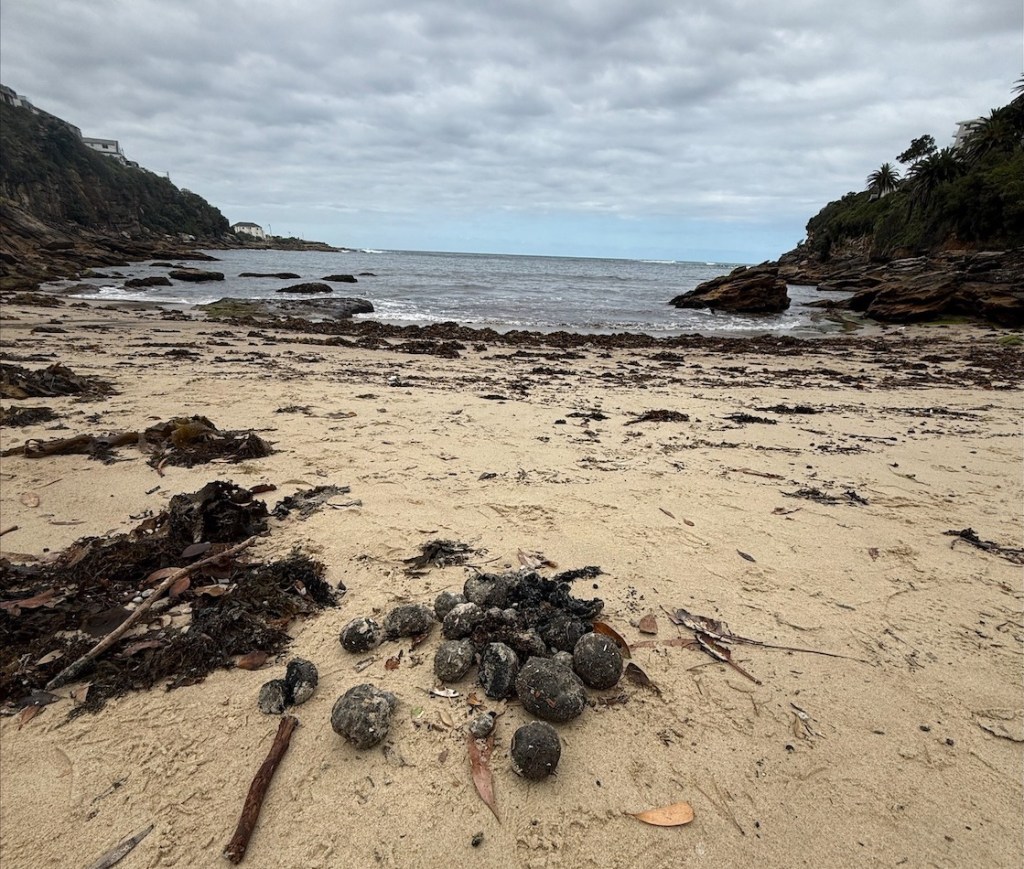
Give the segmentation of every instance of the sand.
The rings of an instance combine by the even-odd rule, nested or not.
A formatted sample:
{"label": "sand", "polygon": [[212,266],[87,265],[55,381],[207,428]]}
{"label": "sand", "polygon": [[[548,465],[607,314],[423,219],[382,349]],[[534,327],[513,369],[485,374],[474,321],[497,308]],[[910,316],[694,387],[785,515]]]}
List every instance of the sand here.
{"label": "sand", "polygon": [[[54,360],[115,382],[120,393],[98,402],[35,399],[5,404],[54,406],[68,429],[0,429],[4,449],[26,438],[141,428],[157,418],[200,413],[227,429],[255,429],[280,452],[244,464],[167,468],[162,478],[129,448],[111,466],[80,456],[3,459],[0,475],[4,556],[41,556],[84,536],[127,531],[137,516],[213,479],[278,485],[269,501],[318,483],[347,484],[360,504],[276,522],[255,555],[282,555],[297,545],[328,564],[328,580],[348,587],[340,606],[294,626],[290,652],[257,671],[217,671],[198,686],[133,694],[110,702],[101,713],[68,720],[70,688],[20,730],[14,717],[0,721],[0,861],[5,868],[86,866],[127,834],[155,825],[120,867],[220,866],[252,777],[272,742],[278,721],[256,711],[257,690],[296,654],[316,662],[321,678],[268,795],[244,865],[259,867],[472,866],[576,867],[1013,866],[1023,859],[1022,567],[943,533],[966,528],[1009,547],[1022,545],[1021,381],[979,368],[978,351],[996,347],[1003,333],[959,328],[890,330],[884,345],[819,343],[790,354],[581,350],[579,359],[541,348],[468,347],[459,359],[296,343],[297,335],[95,307],[44,309],[5,305],[2,326],[5,360],[36,367]],[[452,566],[409,578],[401,561],[438,536],[468,542],[483,570],[518,567],[518,550],[538,551],[564,569],[598,564],[606,573],[577,590],[606,600],[604,618],[631,642],[682,636],[662,611],[679,607],[724,620],[738,634],[772,644],[830,651],[841,658],[737,645],[734,658],[759,684],[694,650],[663,645],[635,649],[633,659],[661,689],[661,696],[628,683],[592,697],[628,699],[592,708],[560,730],[564,749],[556,777],[537,784],[518,779],[509,768],[508,743],[528,715],[513,702],[498,719],[493,764],[499,823],[473,790],[463,731],[466,702],[428,696],[438,633],[413,653],[407,642],[386,644],[362,673],[337,641],[346,621],[461,587],[470,569]],[[329,728],[330,706],[348,687],[370,681],[399,695],[395,721],[385,745],[360,753]],[[696,819],[680,829],[647,826],[626,814],[681,801],[691,803]],[[686,412],[689,422],[629,422],[648,410]],[[802,488],[836,495],[835,505],[785,495]],[[783,403],[822,411],[808,416],[760,410]],[[649,612],[657,616],[658,636],[641,635],[635,624]],[[907,335],[924,336],[934,361],[923,363]],[[736,411],[773,419],[777,424],[729,421]],[[66,333],[31,333],[53,319]],[[603,421],[569,415],[598,410]],[[398,670],[384,667],[402,649]]]}

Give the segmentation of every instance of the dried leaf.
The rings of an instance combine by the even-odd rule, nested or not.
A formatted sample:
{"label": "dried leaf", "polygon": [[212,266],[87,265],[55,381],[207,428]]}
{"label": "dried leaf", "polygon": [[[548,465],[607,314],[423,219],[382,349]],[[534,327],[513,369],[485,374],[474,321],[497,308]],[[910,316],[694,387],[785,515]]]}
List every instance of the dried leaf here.
{"label": "dried leaf", "polygon": [[669,827],[686,825],[694,819],[693,808],[687,803],[681,802],[638,813],[626,813],[639,820],[649,825]]}
{"label": "dried leaf", "polygon": [[631,657],[630,647],[624,638],[613,628],[606,623],[596,620],[593,624],[593,630],[610,638],[617,644],[624,657],[629,658]]}
{"label": "dried leaf", "polygon": [[86,683],[81,685],[72,691],[70,695],[73,701],[80,703],[84,703],[91,687],[91,683]]}
{"label": "dried leaf", "polygon": [[475,711],[477,709],[483,707],[483,703],[475,692],[471,692],[466,699],[467,704]]}
{"label": "dried leaf", "polygon": [[410,651],[414,650],[424,643],[428,639],[429,631],[416,635],[411,638]]}
{"label": "dried leaf", "polygon": [[40,506],[41,500],[39,495],[33,492],[25,492],[20,497],[20,501],[24,506],[32,508]]}
{"label": "dried leaf", "polygon": [[194,588],[195,595],[205,595],[212,598],[217,598],[225,594],[228,590],[226,587],[215,584]]}
{"label": "dried leaf", "polygon": [[397,669],[400,665],[401,653],[397,656],[393,656],[387,659],[385,663],[385,669],[389,671],[393,671]]}
{"label": "dried leaf", "polygon": [[639,631],[646,634],[654,635],[658,633],[657,620],[653,614],[647,614],[641,618],[638,624]]}
{"label": "dried leaf", "polygon": [[181,558],[192,558],[206,553],[212,546],[212,544],[208,542],[199,542],[191,545],[181,552]]}
{"label": "dried leaf", "polygon": [[43,706],[36,703],[25,707],[19,715],[18,718],[18,730],[19,730],[40,712]]}
{"label": "dried leaf", "polygon": [[741,557],[747,561],[752,563],[756,563],[755,558],[749,554],[739,550],[736,550]]}
{"label": "dried leaf", "polygon": [[454,721],[451,715],[447,711],[442,709],[438,714],[440,719],[442,723],[449,728],[454,728]]}
{"label": "dried leaf", "polygon": [[144,640],[129,645],[121,654],[122,657],[129,657],[145,650],[156,648],[160,648],[163,644],[160,640]]}
{"label": "dried leaf", "polygon": [[235,662],[235,667],[246,670],[257,670],[265,664],[269,656],[267,652],[263,651],[254,651],[238,658]]}
{"label": "dried leaf", "polygon": [[660,696],[662,691],[655,685],[641,668],[632,662],[630,662],[625,666],[624,674],[630,681],[642,687],[650,689]]}
{"label": "dried leaf", "polygon": [[56,595],[56,590],[51,588],[31,597],[13,601],[8,601],[0,602],[0,609],[7,610],[13,615],[18,615],[22,609],[32,609],[44,606],[52,606]]}
{"label": "dried leaf", "polygon": [[153,586],[175,573],[181,568],[167,567],[155,571],[147,576],[143,583],[144,586]]}
{"label": "dried leaf", "polygon": [[477,740],[469,733],[468,738],[468,745],[473,781],[479,795],[485,804],[490,808],[496,819],[500,822],[496,807],[493,786],[493,778],[490,766],[490,760],[493,749],[493,734],[485,740]]}
{"label": "dried leaf", "polygon": [[42,666],[57,660],[64,656],[64,652],[60,650],[54,650],[46,654],[36,661],[36,666]]}
{"label": "dried leaf", "polygon": [[449,754],[449,750],[446,748],[439,753],[438,757],[438,761],[439,765],[444,765],[448,758]]}
{"label": "dried leaf", "polygon": [[695,523],[685,518],[682,520],[684,524],[690,527],[695,527]]}
{"label": "dried leaf", "polygon": [[664,640],[650,640],[640,641],[633,644],[633,649],[645,648],[668,647],[687,648],[692,647],[696,647],[698,644],[696,640],[690,637],[675,637]]}
{"label": "dried leaf", "polygon": [[670,512],[670,511],[663,507],[659,507],[659,508],[664,514],[673,519],[677,519],[676,518],[673,513]]}
{"label": "dried leaf", "polygon": [[431,688],[429,692],[432,696],[448,699],[454,699],[460,696],[459,692],[453,689],[449,689]]}
{"label": "dried leaf", "polygon": [[179,596],[189,589],[191,585],[191,577],[185,576],[173,583],[169,590],[169,594],[171,597],[175,597]]}
{"label": "dried leaf", "polygon": [[871,547],[868,549],[868,553],[872,560],[873,561],[877,560],[879,556],[879,550],[875,547]]}
{"label": "dried leaf", "polygon": [[277,490],[277,486],[269,483],[253,485],[249,490],[250,494],[255,495],[275,491]]}

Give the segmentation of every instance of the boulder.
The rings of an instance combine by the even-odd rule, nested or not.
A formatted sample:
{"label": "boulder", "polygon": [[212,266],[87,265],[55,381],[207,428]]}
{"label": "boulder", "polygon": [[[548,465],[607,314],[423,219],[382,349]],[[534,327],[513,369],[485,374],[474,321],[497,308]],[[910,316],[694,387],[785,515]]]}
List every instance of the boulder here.
{"label": "boulder", "polygon": [[246,272],[240,273],[239,277],[271,278],[282,279],[300,279],[300,274],[289,272],[267,273]]}
{"label": "boulder", "polygon": [[172,282],[165,276],[148,276],[146,277],[130,279],[125,281],[124,286],[127,288],[143,288],[155,286],[172,286]]}
{"label": "boulder", "polygon": [[728,275],[705,282],[693,290],[673,298],[670,304],[678,308],[694,308],[720,310],[735,313],[768,314],[784,312],[790,305],[786,281],[779,275],[779,268],[771,263],[753,267],[739,267]]}
{"label": "boulder", "polygon": [[224,281],[224,273],[194,268],[183,268],[181,269],[175,269],[169,272],[169,276],[176,280],[191,282]]}
{"label": "boulder", "polygon": [[276,292],[281,293],[305,294],[332,293],[332,288],[325,283],[313,282],[307,282],[278,289]]}
{"label": "boulder", "polygon": [[352,283],[356,283],[357,281],[356,277],[350,274],[337,274],[333,275],[329,275],[322,278],[323,281],[339,282]]}

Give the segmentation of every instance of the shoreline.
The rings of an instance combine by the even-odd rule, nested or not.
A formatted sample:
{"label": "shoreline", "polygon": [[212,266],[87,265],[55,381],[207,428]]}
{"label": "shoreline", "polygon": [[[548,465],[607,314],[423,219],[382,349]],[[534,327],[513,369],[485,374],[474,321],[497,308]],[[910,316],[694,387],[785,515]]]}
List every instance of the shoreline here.
{"label": "shoreline", "polygon": [[[973,528],[982,540],[1018,546],[1022,531],[1021,352],[1005,330],[922,326],[827,340],[690,336],[666,340],[559,334],[497,336],[442,324],[408,330],[381,325],[212,321],[154,308],[126,310],[107,305],[42,307],[3,303],[3,361],[35,369],[57,362],[112,383],[118,392],[94,402],[68,397],[3,400],[3,408],[49,406],[59,419],[25,428],[0,427],[3,449],[34,439],[135,430],[174,416],[204,415],[224,430],[254,430],[277,450],[266,458],[155,470],[132,444],[119,449],[110,465],[83,455],[3,458],[0,506],[4,517],[0,556],[30,564],[85,537],[128,531],[175,496],[217,479],[276,486],[267,504],[319,484],[351,486],[338,508],[273,522],[254,555],[283,556],[296,547],[327,564],[327,581],[347,587],[339,607],[292,624],[290,649],[258,670],[224,669],[189,687],[131,693],[70,721],[72,685],[30,721],[0,718],[0,846],[11,865],[56,866],[87,862],[139,828],[157,825],[126,861],[141,866],[218,865],[252,778],[279,721],[256,710],[258,689],[296,655],[316,662],[321,678],[265,802],[247,859],[268,869],[372,864],[416,869],[461,859],[482,866],[660,866],[695,859],[724,867],[919,863],[1009,865],[1019,856],[1023,715],[1020,710],[1024,595],[1020,567],[945,532]],[[337,635],[348,620],[460,588],[471,570],[453,565],[410,576],[403,561],[436,537],[466,542],[486,571],[519,567],[519,552],[540,552],[564,570],[598,564],[604,572],[575,591],[605,600],[602,617],[634,645],[633,658],[661,693],[623,681],[559,731],[564,746],[557,777],[529,784],[509,769],[510,736],[530,718],[519,704],[483,703],[500,713],[492,765],[500,824],[474,792],[464,734],[472,679],[454,684],[460,698],[431,697],[437,626],[422,647],[386,642],[366,666],[340,648]],[[400,702],[385,746],[360,753],[330,730],[330,706],[347,688],[367,681],[395,692]],[[770,645],[822,649],[845,659],[737,645],[733,656],[757,683],[693,650],[668,644],[681,635],[661,609],[684,607]],[[676,831],[648,827],[626,814],[680,801],[693,805],[694,823]],[[638,629],[649,613],[658,621],[656,636]],[[432,352],[459,343],[455,357]]]}

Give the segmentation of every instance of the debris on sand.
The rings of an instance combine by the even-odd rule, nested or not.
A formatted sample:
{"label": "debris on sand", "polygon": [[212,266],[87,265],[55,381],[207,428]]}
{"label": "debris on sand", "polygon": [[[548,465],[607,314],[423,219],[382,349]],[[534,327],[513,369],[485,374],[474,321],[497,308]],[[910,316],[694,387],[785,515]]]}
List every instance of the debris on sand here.
{"label": "debris on sand", "polygon": [[13,364],[0,363],[0,397],[12,399],[21,399],[32,397],[78,396],[82,398],[94,399],[115,393],[114,387],[109,383],[97,378],[78,375],[70,369],[58,363],[52,364],[44,369],[32,370]]}
{"label": "debris on sand", "polygon": [[214,669],[234,666],[235,658],[255,652],[277,653],[291,641],[285,630],[291,619],[335,605],[335,593],[323,579],[325,566],[300,552],[262,563],[234,558],[219,560],[212,556],[267,530],[267,505],[234,484],[215,480],[196,492],[175,495],[164,512],[147,518],[129,534],[79,540],[46,564],[19,565],[0,558],[0,705],[17,710],[25,697],[48,683],[69,662],[76,660],[117,627],[154,594],[154,586],[200,557],[210,563],[172,584],[166,597],[158,598],[137,625],[92,664],[88,697],[71,714],[100,710],[107,699],[163,682],[169,689],[197,683]]}
{"label": "debris on sand", "polygon": [[831,495],[815,487],[811,488],[804,487],[792,492],[783,492],[784,497],[799,498],[813,501],[820,504],[832,506],[842,504],[867,506],[869,502],[853,490],[845,490],[841,496]]}
{"label": "debris on sand", "polygon": [[0,427],[24,427],[46,423],[56,420],[60,416],[51,408],[42,406],[40,407],[10,408],[0,408]]}
{"label": "debris on sand", "polygon": [[412,573],[419,572],[431,567],[441,568],[456,565],[465,564],[470,556],[481,553],[471,549],[468,545],[458,541],[436,539],[421,545],[421,554],[403,560],[407,566],[406,573]]}
{"label": "debris on sand", "polygon": [[689,422],[690,418],[688,414],[672,410],[651,410],[639,415],[624,424],[629,425],[648,422]]}

